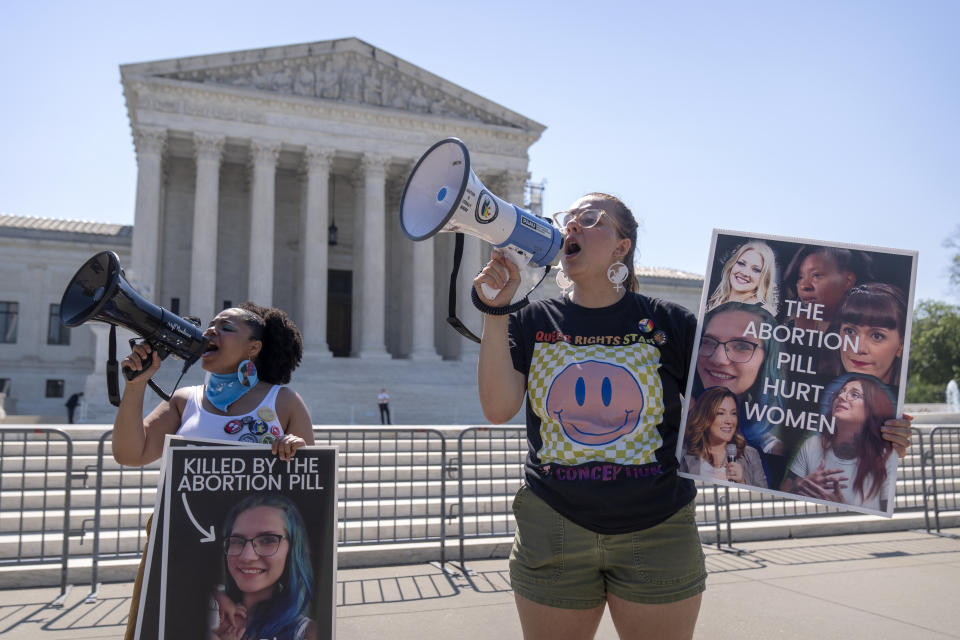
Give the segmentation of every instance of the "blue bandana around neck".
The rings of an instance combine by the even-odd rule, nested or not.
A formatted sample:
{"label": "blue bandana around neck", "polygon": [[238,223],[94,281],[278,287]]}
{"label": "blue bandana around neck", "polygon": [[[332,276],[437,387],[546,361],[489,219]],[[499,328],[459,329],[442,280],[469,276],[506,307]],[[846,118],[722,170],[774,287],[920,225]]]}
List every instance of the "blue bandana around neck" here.
{"label": "blue bandana around neck", "polygon": [[242,397],[252,389],[255,383],[249,386],[243,385],[236,374],[219,374],[211,373],[205,389],[205,396],[213,405],[221,411],[225,412],[228,406]]}

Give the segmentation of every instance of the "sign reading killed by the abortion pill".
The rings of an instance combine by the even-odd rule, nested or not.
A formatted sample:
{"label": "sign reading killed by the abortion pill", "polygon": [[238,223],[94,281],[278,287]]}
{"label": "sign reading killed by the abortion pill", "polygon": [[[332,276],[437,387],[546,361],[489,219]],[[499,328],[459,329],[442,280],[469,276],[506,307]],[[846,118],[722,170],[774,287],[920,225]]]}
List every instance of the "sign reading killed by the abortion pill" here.
{"label": "sign reading killed by the abortion pill", "polygon": [[860,512],[892,516],[898,455],[880,429],[885,421],[901,416],[905,386],[917,259],[917,252],[714,230],[677,453],[683,476],[818,502]]}
{"label": "sign reading killed by the abortion pill", "polygon": [[244,638],[265,639],[334,638],[336,555],[336,505],[337,453],[335,447],[303,447],[287,462],[272,454],[269,446],[244,447],[211,445],[202,447],[170,447],[165,453],[159,619],[157,638],[167,637],[228,640]]}

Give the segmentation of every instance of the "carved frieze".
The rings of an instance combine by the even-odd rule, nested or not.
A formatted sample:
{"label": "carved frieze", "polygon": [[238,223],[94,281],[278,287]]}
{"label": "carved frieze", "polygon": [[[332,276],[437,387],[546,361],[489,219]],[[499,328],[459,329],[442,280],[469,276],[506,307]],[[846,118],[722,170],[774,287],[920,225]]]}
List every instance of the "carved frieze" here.
{"label": "carved frieze", "polygon": [[[282,128],[295,132],[288,141],[296,145],[310,133],[328,134],[339,137],[367,138],[374,134],[379,143],[426,145],[432,140],[450,135],[450,125],[439,119],[410,118],[399,112],[387,109],[352,109],[343,103],[320,100],[309,102],[286,101],[264,94],[210,93],[201,85],[166,85],[141,80],[130,83],[129,88],[136,108],[140,113],[152,111]],[[464,123],[456,124],[456,134],[467,140],[471,152],[510,157],[525,157],[529,146],[538,135],[519,128],[491,129],[474,120],[476,128]]]}
{"label": "carved frieze", "polygon": [[174,72],[160,76],[183,81],[218,84],[259,91],[373,106],[444,117],[451,117],[510,127],[516,126],[506,120],[399,70],[354,52],[343,52],[216,68]]}

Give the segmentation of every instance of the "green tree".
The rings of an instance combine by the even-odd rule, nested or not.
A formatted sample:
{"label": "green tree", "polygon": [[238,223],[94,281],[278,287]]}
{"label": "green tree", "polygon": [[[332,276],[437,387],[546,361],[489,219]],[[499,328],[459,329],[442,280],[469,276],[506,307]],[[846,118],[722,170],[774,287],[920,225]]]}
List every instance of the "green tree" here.
{"label": "green tree", "polygon": [[954,231],[954,232],[943,241],[943,245],[948,248],[955,250],[951,263],[948,269],[949,280],[955,292],[960,295],[960,224]]}
{"label": "green tree", "polygon": [[946,384],[952,379],[960,380],[960,307],[933,300],[924,300],[919,303],[915,312],[912,327],[909,366],[909,375],[905,399],[909,402],[943,402]]}

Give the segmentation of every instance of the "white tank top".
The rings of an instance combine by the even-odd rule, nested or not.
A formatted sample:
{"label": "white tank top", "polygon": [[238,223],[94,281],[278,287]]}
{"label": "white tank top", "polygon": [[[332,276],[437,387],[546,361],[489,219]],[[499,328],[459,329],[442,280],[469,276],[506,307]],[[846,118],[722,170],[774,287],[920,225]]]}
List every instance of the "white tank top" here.
{"label": "white tank top", "polygon": [[180,427],[176,434],[181,436],[232,441],[254,444],[270,444],[275,440],[283,436],[284,432],[278,418],[275,405],[277,396],[283,385],[273,385],[259,406],[249,413],[233,416],[224,416],[215,414],[203,408],[202,403],[204,386],[194,386],[185,406]]}

